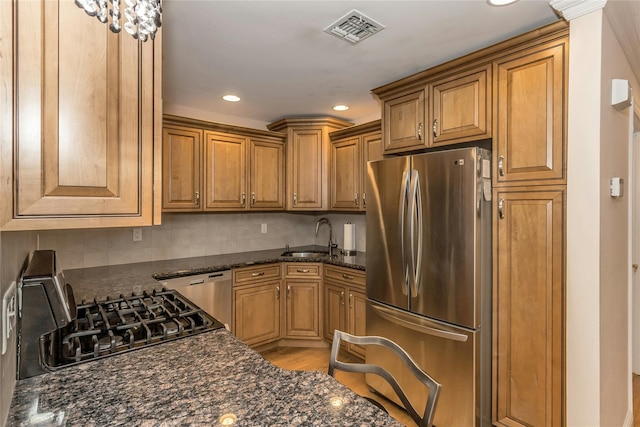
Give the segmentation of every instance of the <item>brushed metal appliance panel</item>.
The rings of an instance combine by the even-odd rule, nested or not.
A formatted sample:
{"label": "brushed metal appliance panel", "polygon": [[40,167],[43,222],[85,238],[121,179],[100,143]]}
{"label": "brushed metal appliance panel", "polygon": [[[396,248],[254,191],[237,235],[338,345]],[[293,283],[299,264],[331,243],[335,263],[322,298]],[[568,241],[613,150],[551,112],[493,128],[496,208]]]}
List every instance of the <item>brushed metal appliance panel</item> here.
{"label": "brushed metal appliance panel", "polygon": [[480,312],[481,258],[480,217],[477,203],[481,200],[479,168],[476,161],[479,150],[475,148],[466,148],[416,155],[412,159],[412,167],[418,174],[420,206],[417,210],[421,216],[420,237],[413,242],[421,242],[421,251],[414,249],[422,258],[416,262],[419,267],[417,289],[410,300],[410,311],[464,327],[477,328],[481,325]]}
{"label": "brushed metal appliance panel", "polygon": [[[407,351],[417,363],[442,386],[434,418],[434,426],[476,426],[485,425],[480,420],[479,395],[482,389],[480,382],[480,332],[459,328],[367,300],[367,335],[383,336],[393,340]],[[366,362],[385,367],[398,381],[406,392],[411,402],[420,413],[424,408],[428,395],[425,387],[415,379],[405,366],[396,360],[396,356],[384,349],[367,348]],[[401,405],[393,390],[384,379],[376,375],[366,374],[366,381],[373,389]]]}
{"label": "brushed metal appliance panel", "polygon": [[401,233],[402,221],[402,212],[407,210],[406,189],[406,178],[410,168],[410,157],[405,156],[370,162],[367,167],[367,185],[366,192],[367,196],[366,235],[366,251],[367,255],[366,264],[366,292],[368,297],[398,307],[408,309],[408,295],[403,266]]}

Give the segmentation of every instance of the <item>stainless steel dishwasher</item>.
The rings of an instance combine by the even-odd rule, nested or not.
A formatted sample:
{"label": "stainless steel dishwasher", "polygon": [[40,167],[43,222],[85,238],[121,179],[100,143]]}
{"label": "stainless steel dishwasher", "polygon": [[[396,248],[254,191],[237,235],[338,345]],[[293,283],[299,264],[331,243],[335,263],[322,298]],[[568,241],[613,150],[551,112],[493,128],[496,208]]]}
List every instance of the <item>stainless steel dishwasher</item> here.
{"label": "stainless steel dishwasher", "polygon": [[201,308],[224,324],[227,329],[231,330],[232,324],[232,279],[231,270],[225,270],[216,272],[180,277],[171,279],[159,280],[162,285],[169,289],[175,289],[183,295]]}

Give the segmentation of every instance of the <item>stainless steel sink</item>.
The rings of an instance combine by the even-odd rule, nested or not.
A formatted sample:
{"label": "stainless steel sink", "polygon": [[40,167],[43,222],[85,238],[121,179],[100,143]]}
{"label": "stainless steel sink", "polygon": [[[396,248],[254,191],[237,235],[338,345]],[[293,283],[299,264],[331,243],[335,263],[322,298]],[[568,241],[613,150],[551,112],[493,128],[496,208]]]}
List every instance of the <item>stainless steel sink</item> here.
{"label": "stainless steel sink", "polygon": [[322,251],[286,251],[280,256],[299,258],[315,258],[324,257],[328,256],[328,252]]}

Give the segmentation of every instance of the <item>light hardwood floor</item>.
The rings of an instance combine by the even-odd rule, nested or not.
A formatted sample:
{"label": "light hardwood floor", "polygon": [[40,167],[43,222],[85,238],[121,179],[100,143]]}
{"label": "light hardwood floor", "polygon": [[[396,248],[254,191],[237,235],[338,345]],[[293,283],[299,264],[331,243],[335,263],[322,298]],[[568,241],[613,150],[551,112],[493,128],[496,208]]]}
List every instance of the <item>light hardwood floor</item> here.
{"label": "light hardwood floor", "polygon": [[[293,370],[313,370],[327,372],[330,353],[330,349],[320,348],[307,348],[281,347],[274,349],[265,351],[261,353],[265,358],[275,365],[282,368]],[[373,398],[382,404],[390,415],[403,424],[408,427],[416,427],[416,425],[407,413],[403,409],[385,398],[370,391],[364,380],[364,374],[352,373],[336,371],[336,379],[358,394]],[[341,353],[340,360],[349,361],[350,357]]]}

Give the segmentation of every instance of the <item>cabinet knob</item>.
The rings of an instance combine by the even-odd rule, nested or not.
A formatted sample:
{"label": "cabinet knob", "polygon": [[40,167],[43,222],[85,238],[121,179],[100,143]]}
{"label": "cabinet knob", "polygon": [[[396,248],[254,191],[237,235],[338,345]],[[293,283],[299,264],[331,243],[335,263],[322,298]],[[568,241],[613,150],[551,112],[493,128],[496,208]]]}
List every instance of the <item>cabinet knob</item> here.
{"label": "cabinet knob", "polygon": [[357,191],[355,194],[354,203],[357,207],[359,199],[359,195]]}
{"label": "cabinet knob", "polygon": [[366,192],[363,192],[362,194],[362,198],[363,206],[366,207]]}
{"label": "cabinet knob", "polygon": [[344,304],[344,298],[345,294],[343,290],[340,294],[340,302],[343,306]]}
{"label": "cabinet knob", "polygon": [[256,201],[255,192],[252,192],[251,195],[251,205],[254,205]]}
{"label": "cabinet knob", "polygon": [[417,134],[418,140],[422,140],[422,126],[423,126],[422,122],[418,124]]}
{"label": "cabinet knob", "polygon": [[499,217],[500,219],[504,219],[504,199],[501,198],[498,203],[498,209]]}
{"label": "cabinet knob", "polygon": [[294,192],[293,195],[293,204],[294,206],[297,205],[297,193]]}
{"label": "cabinet knob", "polygon": [[291,286],[289,285],[287,285],[287,298],[290,298],[291,294]]}
{"label": "cabinet knob", "polygon": [[353,308],[353,294],[350,293],[349,296],[349,307],[352,308]]}
{"label": "cabinet knob", "polygon": [[280,286],[277,286],[276,289],[276,299],[280,299]]}
{"label": "cabinet knob", "polygon": [[195,198],[196,204],[198,204],[199,206],[200,200],[200,194],[197,190],[197,192],[195,192]]}
{"label": "cabinet knob", "polygon": [[245,206],[246,202],[246,194],[247,193],[243,192],[241,194],[241,200],[242,206]]}
{"label": "cabinet knob", "polygon": [[434,138],[437,138],[438,134],[437,133],[438,119],[434,119],[432,127],[433,135]]}
{"label": "cabinet knob", "polygon": [[500,176],[504,176],[504,156],[500,155],[498,159],[498,172]]}

